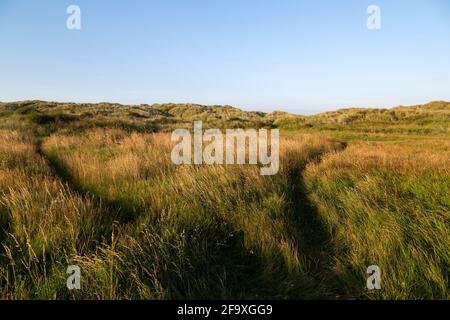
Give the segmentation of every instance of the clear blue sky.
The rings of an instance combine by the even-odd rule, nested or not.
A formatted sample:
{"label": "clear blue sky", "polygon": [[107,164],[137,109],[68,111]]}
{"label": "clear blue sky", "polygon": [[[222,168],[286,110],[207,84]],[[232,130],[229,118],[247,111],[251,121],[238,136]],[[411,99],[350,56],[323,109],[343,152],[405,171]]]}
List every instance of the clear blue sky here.
{"label": "clear blue sky", "polygon": [[[185,102],[208,104],[230,104],[248,110],[270,111],[274,109],[306,114],[348,106],[389,107],[400,104],[413,104],[437,100],[450,100],[450,0],[343,0],[339,1],[321,0],[302,1],[298,0],[113,0],[42,0],[38,1],[0,0],[0,101],[35,99],[83,102],[109,101],[126,103]],[[79,32],[66,29],[66,7],[75,3],[81,7],[82,28]],[[371,3],[381,7],[382,28],[378,31],[368,31],[366,9]]]}

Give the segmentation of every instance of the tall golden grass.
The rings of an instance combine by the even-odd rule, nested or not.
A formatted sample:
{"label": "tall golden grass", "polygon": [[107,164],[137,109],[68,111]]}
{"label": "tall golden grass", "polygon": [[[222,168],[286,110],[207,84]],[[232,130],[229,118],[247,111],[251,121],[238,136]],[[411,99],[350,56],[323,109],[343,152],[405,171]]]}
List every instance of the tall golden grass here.
{"label": "tall golden grass", "polygon": [[364,280],[367,266],[374,264],[382,269],[383,289],[377,293],[363,292],[356,286],[346,286],[347,294],[394,299],[417,299],[426,298],[449,299],[448,283],[450,260],[450,223],[450,141],[445,139],[424,141],[404,142],[356,142],[341,153],[327,155],[320,164],[309,165],[305,175],[306,183],[312,199],[324,224],[332,235],[335,253],[333,267],[340,283],[350,283]]}
{"label": "tall golden grass", "polygon": [[[0,131],[0,218],[2,247],[0,253],[0,297],[4,299],[154,299],[187,298],[397,298],[401,299],[448,298],[449,234],[449,161],[450,144],[445,140],[430,140],[386,142],[353,142],[348,146],[334,139],[315,134],[283,133],[280,145],[281,169],[277,176],[261,176],[258,167],[249,165],[175,166],[169,158],[173,143],[167,133],[133,133],[118,129],[97,129],[75,134],[55,134],[45,138],[42,144],[31,135],[7,130]],[[382,272],[382,290],[376,294],[365,290],[366,268],[372,264],[380,265]],[[82,290],[67,291],[65,269],[71,264],[79,265],[82,271]]]}
{"label": "tall golden grass", "polygon": [[[147,273],[153,281],[148,290],[157,292],[156,297],[231,297],[242,296],[257,297],[260,291],[270,296],[279,297],[315,295],[308,290],[306,294],[302,287],[313,285],[312,277],[307,274],[308,266],[304,264],[298,245],[298,237],[292,221],[294,212],[290,203],[294,200],[289,193],[290,171],[298,174],[310,159],[324,152],[340,148],[340,144],[331,139],[312,135],[301,135],[286,138],[282,144],[281,155],[282,168],[279,177],[261,177],[257,166],[176,166],[171,163],[170,152],[173,145],[167,134],[128,134],[115,130],[97,130],[81,137],[52,136],[44,144],[45,152],[72,174],[70,178],[85,192],[93,194],[104,202],[117,205],[123,221],[117,246],[136,259],[143,270],[128,277],[140,282],[135,285],[141,287],[142,275]],[[168,252],[160,253],[153,252],[155,244],[148,243],[158,241],[159,250],[170,250],[165,246],[174,247],[183,251],[180,258]],[[165,269],[172,265],[162,276],[159,270],[152,269],[164,255],[169,255],[160,267]],[[144,251],[139,257],[135,256],[136,247]],[[195,257],[186,257],[186,250],[192,250]],[[212,270],[204,275],[199,271],[204,268]],[[253,277],[244,278],[247,273],[254,273]],[[190,277],[200,277],[200,284],[195,280]],[[148,259],[148,265],[143,264],[142,259]],[[178,269],[187,262],[186,269]],[[191,238],[192,244],[183,243]],[[160,276],[167,283],[161,284]],[[173,264],[180,259],[181,265]],[[192,286],[187,292],[185,286]]]}

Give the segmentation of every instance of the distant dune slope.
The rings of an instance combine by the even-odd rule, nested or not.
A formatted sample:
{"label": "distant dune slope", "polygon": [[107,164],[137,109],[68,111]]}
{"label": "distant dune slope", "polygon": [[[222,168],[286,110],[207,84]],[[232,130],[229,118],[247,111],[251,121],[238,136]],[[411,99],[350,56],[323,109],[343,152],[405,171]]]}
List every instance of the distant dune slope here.
{"label": "distant dune slope", "polygon": [[202,120],[208,127],[277,127],[282,129],[329,130],[344,130],[349,129],[376,132],[433,133],[450,133],[450,102],[441,101],[431,102],[427,104],[406,107],[401,106],[390,109],[351,108],[317,114],[312,116],[295,115],[280,111],[269,113],[244,111],[230,106],[206,106],[195,104],[181,104],[125,105],[109,103],[85,104],[49,102],[41,101],[24,101],[22,102],[0,103],[0,111],[1,127],[8,129],[20,127],[29,124],[45,125],[51,131],[65,123],[66,130],[74,130],[102,126],[112,126],[147,131],[166,131],[178,127],[191,127],[194,120]]}

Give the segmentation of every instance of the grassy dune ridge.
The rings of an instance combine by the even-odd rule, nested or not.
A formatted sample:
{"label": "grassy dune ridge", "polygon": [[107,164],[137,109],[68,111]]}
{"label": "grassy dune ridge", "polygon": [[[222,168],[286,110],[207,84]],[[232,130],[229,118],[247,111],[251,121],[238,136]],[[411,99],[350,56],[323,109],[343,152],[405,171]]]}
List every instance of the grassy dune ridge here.
{"label": "grassy dune ridge", "polygon": [[32,128],[42,134],[46,134],[57,131],[68,133],[74,133],[84,130],[101,127],[118,127],[126,130],[152,132],[157,131],[169,131],[175,128],[186,127],[191,128],[194,120],[202,120],[208,126],[213,128],[272,127],[289,130],[304,130],[314,131],[319,130],[332,133],[393,134],[434,134],[448,135],[450,131],[450,102],[440,101],[431,102],[425,105],[409,106],[400,106],[389,109],[350,108],[308,116],[296,115],[283,112],[248,112],[229,106],[207,106],[195,104],[159,104],[125,105],[110,103],[86,104],[47,102],[43,101],[21,101],[23,102],[0,103],[0,128],[15,129],[27,129]]}
{"label": "grassy dune ridge", "polygon": [[[0,299],[105,299],[288,298],[448,299],[450,224],[450,165],[449,103],[437,102],[422,106],[372,110],[351,109],[307,117],[278,113],[249,113],[230,107],[168,104],[160,105],[123,106],[112,104],[63,104],[32,101],[0,104]],[[257,166],[174,166],[169,157],[173,145],[167,132],[176,127],[192,127],[192,120],[203,120],[206,127],[277,127],[282,129],[279,175],[262,177]],[[379,265],[382,271],[382,291],[371,292],[365,289],[366,269],[371,264]],[[82,291],[69,291],[66,287],[66,269],[69,264],[80,265],[82,272]]]}

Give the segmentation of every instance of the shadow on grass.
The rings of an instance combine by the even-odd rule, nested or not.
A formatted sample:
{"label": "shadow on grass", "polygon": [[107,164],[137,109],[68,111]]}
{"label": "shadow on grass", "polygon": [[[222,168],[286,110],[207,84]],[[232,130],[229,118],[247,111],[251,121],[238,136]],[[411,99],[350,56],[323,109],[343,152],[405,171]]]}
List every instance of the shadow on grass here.
{"label": "shadow on grass", "polygon": [[[245,245],[245,233],[217,217],[214,225],[197,225],[193,227],[182,228],[183,238],[179,238],[177,231],[164,238],[164,225],[151,229],[156,240],[141,239],[144,252],[129,252],[129,256],[124,252],[127,265],[138,269],[128,270],[124,267],[120,282],[121,292],[131,292],[128,271],[134,271],[133,275],[139,274],[139,281],[150,288],[155,287],[146,267],[150,266],[156,273],[157,285],[164,288],[164,299],[296,299],[335,298],[335,289],[330,286],[331,273],[329,267],[332,257],[329,234],[320,220],[316,208],[309,200],[302,176],[307,163],[306,161],[288,169],[288,197],[293,206],[293,214],[289,216],[286,229],[289,233],[288,237],[296,243],[301,256],[308,267],[308,273],[303,270],[290,270],[283,260],[276,257],[271,262],[261,251],[250,252]],[[108,243],[115,223],[122,224],[132,223],[145,210],[123,200],[110,201],[90,192],[77,183],[67,167],[56,157],[43,151],[41,142],[37,143],[37,152],[47,161],[56,175],[81,197],[91,199],[102,216],[91,228],[98,243],[93,245],[91,250],[96,250],[96,245]],[[319,161],[323,153],[319,152],[312,157],[312,161]]]}
{"label": "shadow on grass", "polygon": [[[257,250],[251,251],[245,245],[245,236],[244,232],[235,228],[232,224],[222,221],[218,218],[214,224],[204,224],[186,227],[182,232],[174,232],[167,236],[162,228],[161,232],[151,232],[151,240],[156,236],[157,241],[149,241],[145,237],[139,240],[139,248],[145,251],[138,254],[133,250],[129,251],[129,255],[125,252],[125,260],[137,268],[133,270],[134,276],[138,275],[140,282],[149,288],[157,287],[152,281],[156,278],[158,287],[163,288],[163,299],[299,299],[305,299],[312,298],[311,293],[314,289],[314,284],[309,277],[300,270],[291,270],[283,263],[283,259],[270,260]],[[120,282],[122,292],[130,292],[129,281],[129,268],[125,273]],[[149,265],[156,274],[149,276]],[[136,296],[138,300],[144,297]]]}
{"label": "shadow on grass", "polygon": [[[206,238],[212,234],[220,234],[219,239],[225,239],[231,233],[236,235],[224,245],[222,252],[208,251],[209,257],[201,259],[198,255],[194,255],[187,260],[194,261],[194,268],[190,269],[191,265],[186,267],[180,280],[183,290],[178,287],[173,289],[171,298],[212,298],[283,299],[336,299],[347,295],[339,290],[339,284],[336,274],[332,271],[333,255],[333,249],[330,235],[316,208],[310,199],[303,177],[304,170],[309,162],[318,162],[328,151],[320,149],[311,155],[310,159],[296,163],[286,171],[287,179],[288,197],[292,212],[286,215],[285,228],[288,237],[297,247],[304,267],[291,269],[280,255],[280,252],[274,252],[272,260],[257,250],[250,253],[244,244],[245,233],[235,230],[210,230],[202,235]],[[192,295],[185,296],[192,290],[189,279],[197,278],[200,283],[209,283],[205,288]],[[191,241],[189,246],[190,250],[197,251],[201,246],[197,241]],[[340,152],[346,148],[346,143],[341,143]],[[218,280],[224,282],[222,287],[216,286]],[[216,271],[212,274],[208,273],[212,266]],[[167,286],[173,286],[172,282],[168,281]],[[217,241],[217,237],[207,242]],[[227,275],[223,277],[217,277],[221,274]],[[191,274],[190,270],[197,270]],[[203,295],[206,291],[210,294]],[[212,279],[219,279],[214,282]],[[190,235],[196,237],[194,233]]]}
{"label": "shadow on grass", "polygon": [[11,230],[11,218],[9,213],[8,208],[0,204],[0,244],[6,243],[5,242],[8,236],[8,234]]}
{"label": "shadow on grass", "polygon": [[90,225],[85,228],[87,230],[81,230],[82,234],[80,240],[84,238],[83,233],[88,237],[88,233],[92,233],[96,242],[99,242],[91,245],[90,250],[95,250],[98,243],[109,243],[112,235],[115,229],[114,226],[119,225],[126,224],[134,221],[141,212],[141,208],[137,208],[122,200],[111,201],[91,192],[78,183],[69,170],[56,156],[46,152],[42,149],[42,141],[38,140],[36,144],[36,151],[42,158],[46,160],[54,175],[69,187],[72,191],[83,199],[89,200],[93,205],[96,212],[100,212],[100,215],[95,217],[94,221]]}
{"label": "shadow on grass", "polygon": [[[298,246],[300,256],[303,258],[303,262],[308,266],[308,272],[314,280],[316,286],[317,298],[334,299],[340,297],[342,294],[338,289],[336,276],[331,269],[333,261],[333,246],[330,234],[320,217],[320,215],[315,205],[310,199],[304,179],[303,175],[308,163],[319,163],[328,152],[320,150],[312,155],[311,159],[288,169],[287,175],[289,188],[288,196],[292,207],[293,213],[287,223],[290,225],[290,236]],[[341,142],[339,151],[343,151],[347,146],[347,142]]]}

